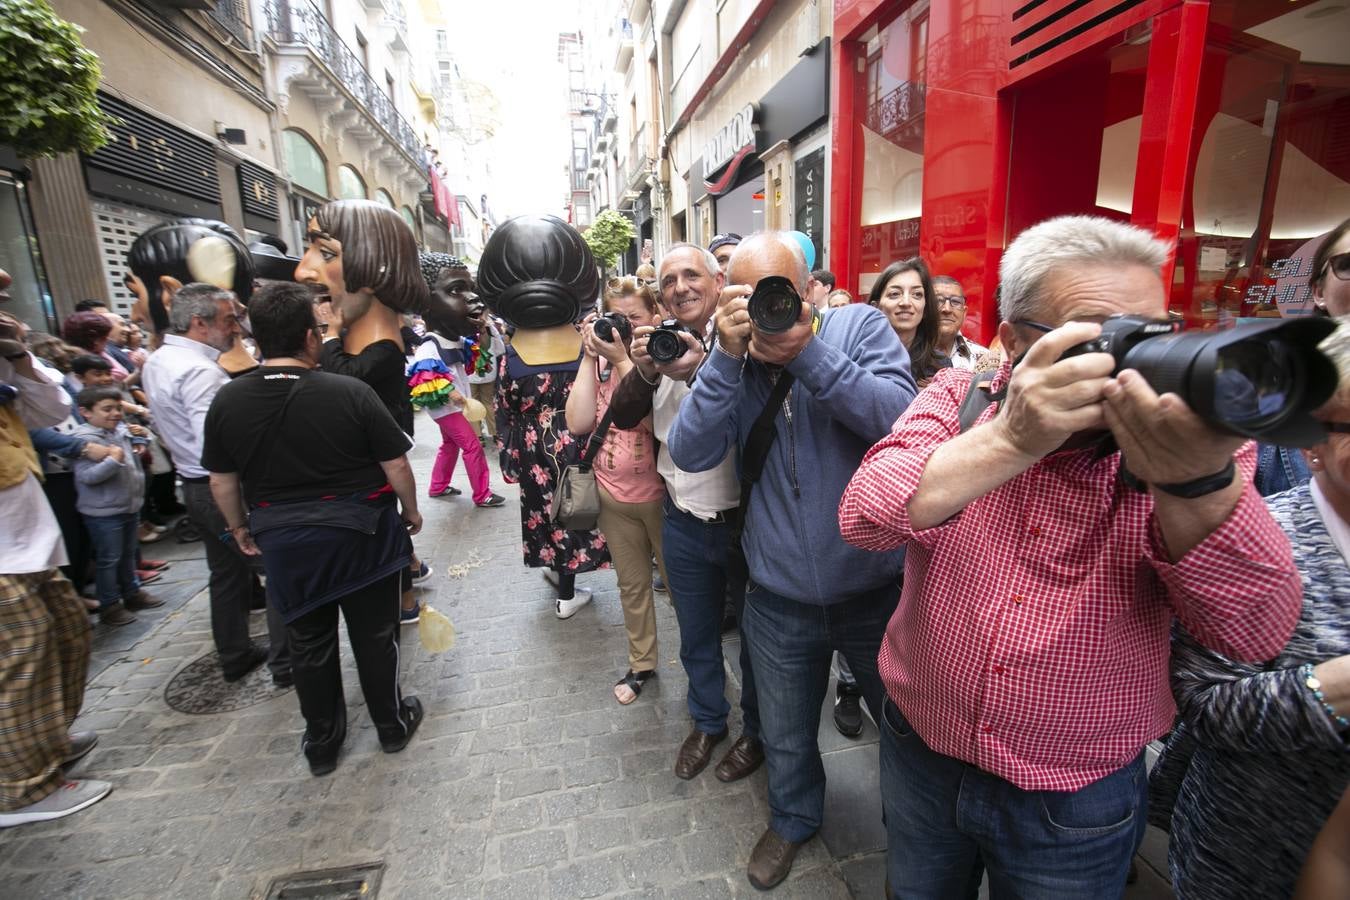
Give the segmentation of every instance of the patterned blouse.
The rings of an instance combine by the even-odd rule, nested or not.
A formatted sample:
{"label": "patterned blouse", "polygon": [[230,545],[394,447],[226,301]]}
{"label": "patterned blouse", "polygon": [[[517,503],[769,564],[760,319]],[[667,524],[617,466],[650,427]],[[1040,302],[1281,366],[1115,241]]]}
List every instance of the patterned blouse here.
{"label": "patterned blouse", "polygon": [[1350,782],[1350,761],[1346,732],[1339,729],[1304,682],[1302,665],[1320,663],[1350,652],[1350,566],[1334,544],[1306,484],[1270,498],[1271,512],[1291,541],[1305,591],[1301,617],[1287,646],[1275,659],[1260,665],[1238,663],[1202,648],[1178,625],[1173,650],[1172,675],[1180,719],[1154,772],[1151,801],[1163,812],[1173,799],[1169,864],[1177,898],[1289,898],[1314,838]]}

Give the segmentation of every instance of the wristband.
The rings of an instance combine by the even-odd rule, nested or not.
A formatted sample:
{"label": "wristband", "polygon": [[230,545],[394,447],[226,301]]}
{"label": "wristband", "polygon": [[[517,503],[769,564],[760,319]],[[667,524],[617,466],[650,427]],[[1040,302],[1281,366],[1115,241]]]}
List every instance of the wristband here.
{"label": "wristband", "polygon": [[1300,675],[1305,686],[1313,693],[1314,697],[1321,706],[1323,710],[1338,728],[1342,730],[1350,728],[1350,719],[1337,714],[1334,707],[1326,701],[1320,680],[1313,673],[1314,666],[1310,663],[1305,663],[1300,668]]}
{"label": "wristband", "polygon": [[1186,482],[1165,484],[1155,482],[1153,486],[1170,495],[1186,499],[1193,499],[1223,490],[1231,484],[1236,473],[1236,465],[1231,458],[1226,467],[1217,473]]}

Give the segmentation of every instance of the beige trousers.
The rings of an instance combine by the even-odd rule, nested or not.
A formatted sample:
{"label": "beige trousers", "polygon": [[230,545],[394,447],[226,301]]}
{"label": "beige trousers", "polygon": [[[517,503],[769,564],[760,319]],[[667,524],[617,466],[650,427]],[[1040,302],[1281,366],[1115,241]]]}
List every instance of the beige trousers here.
{"label": "beige trousers", "polygon": [[[485,422],[489,435],[495,439],[496,435],[495,398],[497,385],[494,381],[486,383],[470,383],[471,396],[484,405],[487,411]],[[474,428],[478,432],[478,427],[475,423]]]}
{"label": "beige trousers", "polygon": [[618,500],[602,486],[598,484],[600,500],[599,528],[605,536],[617,577],[629,648],[629,667],[636,672],[654,670],[657,665],[656,617],[652,586],[651,562],[654,555],[664,580],[665,575],[661,547],[662,525],[662,501],[657,500],[641,503],[626,503]]}

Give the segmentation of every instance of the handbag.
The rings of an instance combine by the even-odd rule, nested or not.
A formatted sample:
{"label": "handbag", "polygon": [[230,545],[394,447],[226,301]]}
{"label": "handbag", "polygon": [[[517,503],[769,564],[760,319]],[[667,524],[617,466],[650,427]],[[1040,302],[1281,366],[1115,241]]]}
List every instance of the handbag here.
{"label": "handbag", "polygon": [[550,521],[568,531],[589,531],[596,527],[600,511],[599,488],[591,466],[591,460],[602,444],[609,429],[613,417],[608,409],[590,436],[580,455],[578,462],[564,468],[559,477],[550,506]]}

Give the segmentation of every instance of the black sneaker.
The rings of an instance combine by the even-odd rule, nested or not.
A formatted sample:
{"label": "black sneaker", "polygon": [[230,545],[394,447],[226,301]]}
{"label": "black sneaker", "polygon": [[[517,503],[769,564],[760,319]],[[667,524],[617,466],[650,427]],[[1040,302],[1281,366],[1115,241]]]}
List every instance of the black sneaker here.
{"label": "black sneaker", "polygon": [[833,716],[836,729],[843,735],[850,738],[855,738],[862,734],[863,728],[861,705],[861,694],[856,685],[838,684]]}
{"label": "black sneaker", "polygon": [[506,502],[503,496],[491,493],[488,498],[483,501],[475,504],[481,508],[493,508],[502,506]]}
{"label": "black sneaker", "polygon": [[403,737],[396,741],[388,742],[381,741],[382,750],[386,753],[397,753],[404,749],[410,741],[417,730],[424,716],[423,706],[418,698],[414,696],[403,697],[400,712],[400,717],[404,722],[406,731]]}

